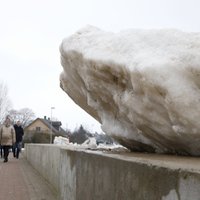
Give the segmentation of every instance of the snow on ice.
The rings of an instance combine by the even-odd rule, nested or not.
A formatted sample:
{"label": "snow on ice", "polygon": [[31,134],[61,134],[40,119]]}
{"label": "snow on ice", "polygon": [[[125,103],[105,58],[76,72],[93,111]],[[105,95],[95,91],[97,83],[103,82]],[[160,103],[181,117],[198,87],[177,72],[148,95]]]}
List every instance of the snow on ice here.
{"label": "snow on ice", "polygon": [[71,147],[79,149],[86,149],[97,150],[104,151],[106,150],[113,151],[128,152],[128,150],[124,147],[119,144],[113,143],[114,144],[110,144],[102,143],[97,145],[97,141],[96,141],[95,137],[91,137],[87,139],[84,143],[80,144],[69,142],[69,139],[65,137],[60,136],[56,136],[54,139],[54,144],[58,145]]}
{"label": "snow on ice", "polygon": [[60,76],[61,88],[82,108],[101,123],[103,131],[123,145],[133,151],[140,151],[166,153],[176,153],[186,155],[200,155],[200,33],[188,33],[173,29],[157,30],[130,30],[122,31],[118,33],[106,32],[91,26],[87,26],[64,40],[60,46],[61,60],[63,71]]}

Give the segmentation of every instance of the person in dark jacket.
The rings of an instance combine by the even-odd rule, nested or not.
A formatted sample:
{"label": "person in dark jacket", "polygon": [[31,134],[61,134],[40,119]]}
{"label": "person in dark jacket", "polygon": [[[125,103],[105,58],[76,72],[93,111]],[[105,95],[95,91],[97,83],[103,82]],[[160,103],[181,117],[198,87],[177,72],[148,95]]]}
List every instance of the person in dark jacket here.
{"label": "person in dark jacket", "polygon": [[21,123],[22,122],[18,121],[17,122],[14,126],[16,137],[16,142],[14,146],[13,147],[13,156],[17,158],[17,159],[19,158],[19,154],[21,150],[22,146],[22,142],[24,133],[24,131],[21,125]]}

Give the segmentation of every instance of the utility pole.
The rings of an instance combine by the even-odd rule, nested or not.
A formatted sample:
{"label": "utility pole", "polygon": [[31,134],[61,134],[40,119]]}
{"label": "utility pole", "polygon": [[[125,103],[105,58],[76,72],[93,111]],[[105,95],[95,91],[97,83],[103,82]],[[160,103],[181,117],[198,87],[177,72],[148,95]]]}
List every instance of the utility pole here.
{"label": "utility pole", "polygon": [[53,133],[52,132],[52,110],[56,108],[55,107],[51,107],[51,118],[50,125],[51,123],[50,132],[50,144],[52,144]]}

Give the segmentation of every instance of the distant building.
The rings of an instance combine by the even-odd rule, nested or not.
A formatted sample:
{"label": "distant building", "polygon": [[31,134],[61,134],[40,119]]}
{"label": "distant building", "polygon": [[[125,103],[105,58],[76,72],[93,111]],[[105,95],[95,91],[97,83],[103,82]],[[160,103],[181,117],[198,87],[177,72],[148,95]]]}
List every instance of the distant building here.
{"label": "distant building", "polygon": [[38,132],[50,134],[52,129],[52,133],[53,135],[60,134],[65,134],[65,130],[61,127],[62,123],[59,121],[51,121],[49,117],[48,120],[46,116],[43,117],[45,118],[38,118],[33,121],[24,129],[25,133],[27,132],[31,133],[29,132]]}

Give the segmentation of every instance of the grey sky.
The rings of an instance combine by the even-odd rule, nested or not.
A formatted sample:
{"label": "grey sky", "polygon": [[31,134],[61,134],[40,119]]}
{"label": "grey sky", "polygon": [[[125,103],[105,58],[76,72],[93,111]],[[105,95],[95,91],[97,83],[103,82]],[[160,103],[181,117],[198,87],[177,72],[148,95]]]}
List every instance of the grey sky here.
{"label": "grey sky", "polygon": [[35,112],[37,117],[50,116],[50,107],[53,106],[57,108],[53,112],[54,116],[62,121],[63,125],[72,128],[82,123],[83,125],[88,124],[89,128],[99,129],[97,123],[70,100],[68,96],[59,88],[59,75],[62,70],[60,63],[59,45],[64,38],[69,36],[81,28],[88,24],[98,27],[106,31],[110,31],[117,32],[124,29],[141,28],[145,28],[149,29],[156,28],[175,28],[187,31],[200,31],[200,11],[199,13],[200,4],[200,0],[83,0],[85,1],[77,0],[6,0],[8,1],[0,0],[0,76],[0,80],[7,84],[9,91],[9,95],[13,103],[13,108],[18,109],[25,107],[31,108]]}

